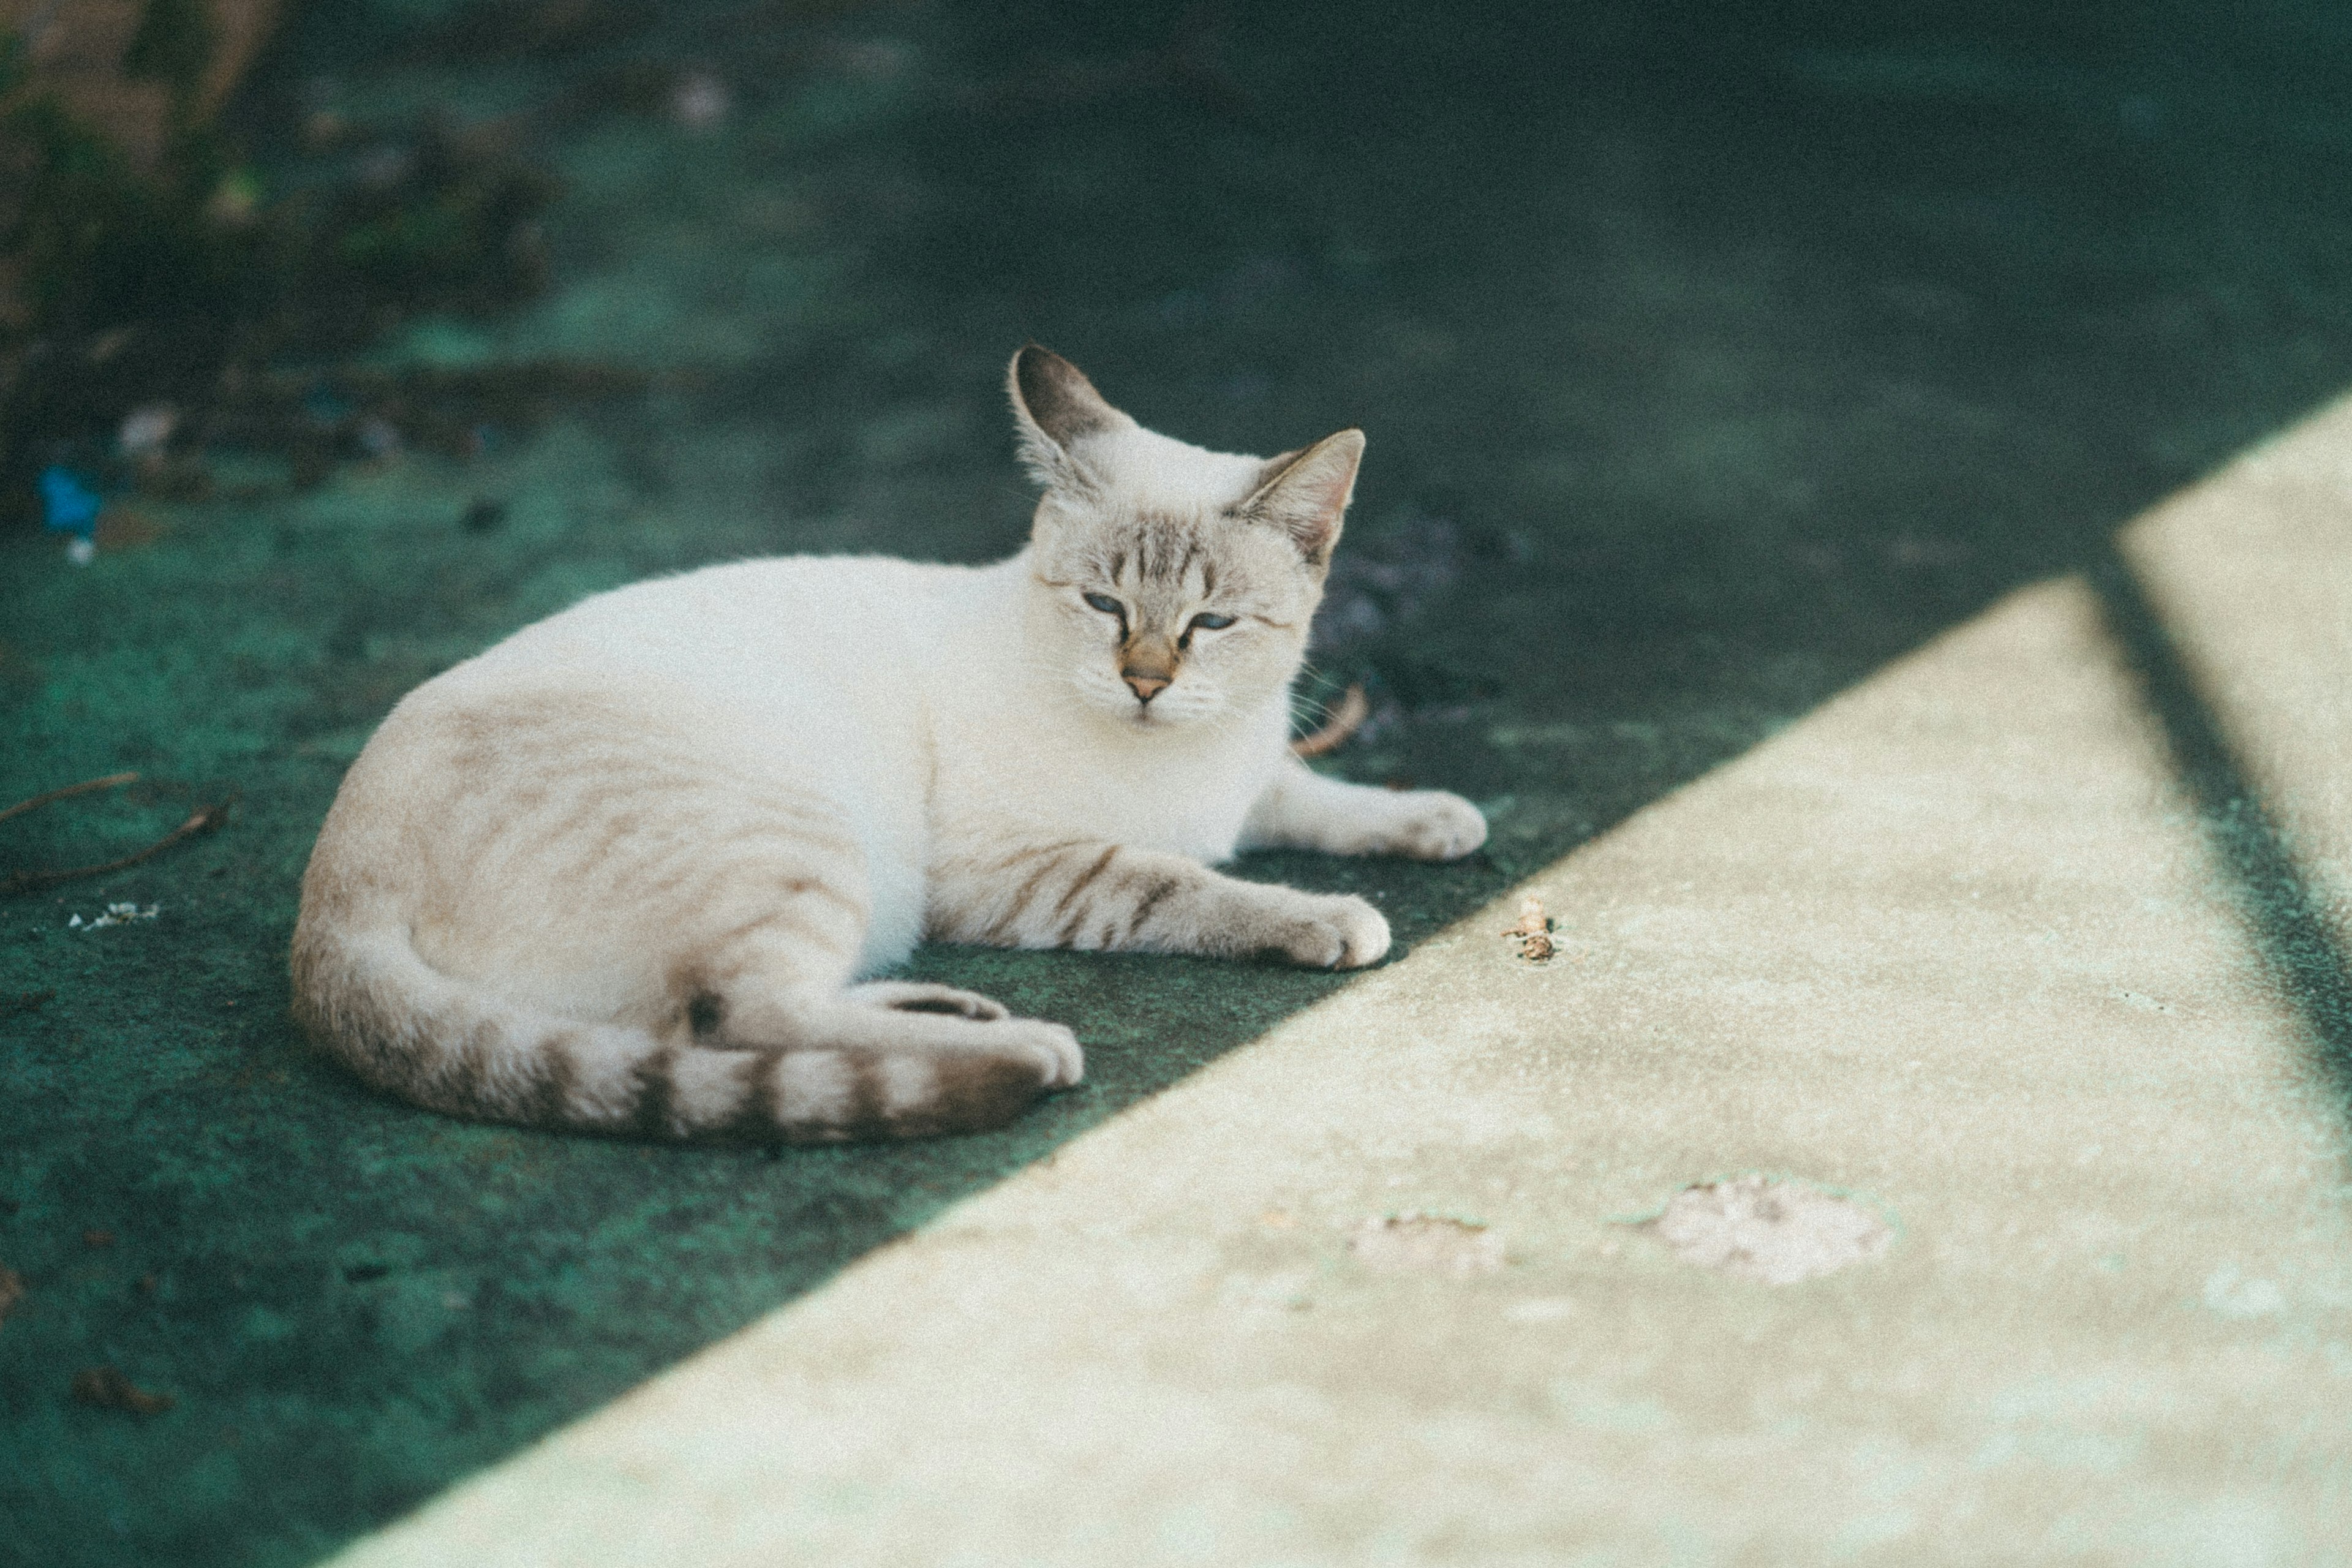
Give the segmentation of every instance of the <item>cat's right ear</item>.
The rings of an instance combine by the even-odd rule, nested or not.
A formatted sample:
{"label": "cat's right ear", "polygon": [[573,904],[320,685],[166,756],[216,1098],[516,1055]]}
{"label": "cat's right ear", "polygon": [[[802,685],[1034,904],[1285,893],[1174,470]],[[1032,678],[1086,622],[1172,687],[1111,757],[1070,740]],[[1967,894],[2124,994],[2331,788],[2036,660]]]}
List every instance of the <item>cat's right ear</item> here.
{"label": "cat's right ear", "polygon": [[1134,426],[1133,419],[1107,402],[1080,370],[1060,355],[1032,342],[1014,354],[1008,370],[1008,389],[1018,432],[1021,461],[1036,481],[1046,488],[1082,490],[1093,489],[1095,478],[1078,454],[1087,438]]}
{"label": "cat's right ear", "polygon": [[1331,435],[1307,447],[1266,460],[1258,488],[1235,509],[1235,515],[1255,522],[1277,527],[1286,533],[1308,564],[1319,568],[1327,564],[1338,540],[1366,444],[1361,430],[1351,427]]}

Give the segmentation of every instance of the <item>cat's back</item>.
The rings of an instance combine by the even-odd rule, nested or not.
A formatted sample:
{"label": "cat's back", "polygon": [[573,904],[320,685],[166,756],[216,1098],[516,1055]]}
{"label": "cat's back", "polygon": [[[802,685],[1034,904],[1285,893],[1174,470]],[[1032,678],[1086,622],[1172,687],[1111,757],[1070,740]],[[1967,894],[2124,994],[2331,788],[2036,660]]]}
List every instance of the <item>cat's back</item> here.
{"label": "cat's back", "polygon": [[768,773],[785,770],[893,817],[921,812],[936,672],[971,667],[971,643],[997,571],[876,557],[792,556],[730,563],[646,581],[594,596],[528,627],[421,688],[404,706],[446,710],[503,701],[514,692],[575,692],[641,714],[647,726],[692,733],[698,750]]}
{"label": "cat's back", "polygon": [[518,632],[479,657],[447,672],[464,681],[523,679],[541,673],[595,673],[610,679],[677,682],[699,690],[788,700],[803,690],[830,694],[905,677],[901,666],[922,662],[940,636],[950,607],[970,597],[984,571],[871,556],[790,556],[735,563],[639,583],[592,597]]}
{"label": "cat's back", "polygon": [[[419,687],[395,708],[349,773],[314,856],[310,882],[404,889],[395,898],[499,911],[505,897],[518,908],[466,927],[528,923],[528,904],[553,883],[576,884],[593,866],[560,877],[516,847],[580,836],[564,825],[589,805],[645,832],[686,813],[702,832],[718,832],[721,795],[749,811],[796,813],[812,832],[846,832],[862,851],[873,963],[903,954],[919,931],[932,741],[924,672],[940,668],[986,589],[987,571],[875,558],[788,557],[734,563],[637,584],[593,597],[529,627]],[[616,916],[613,952],[633,940],[629,920]]]}

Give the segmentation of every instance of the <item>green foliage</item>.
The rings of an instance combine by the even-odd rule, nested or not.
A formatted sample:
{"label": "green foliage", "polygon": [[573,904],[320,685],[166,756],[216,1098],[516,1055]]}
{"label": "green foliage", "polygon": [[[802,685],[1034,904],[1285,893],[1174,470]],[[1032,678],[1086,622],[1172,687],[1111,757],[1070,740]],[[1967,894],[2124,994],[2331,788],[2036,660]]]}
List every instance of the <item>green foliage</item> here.
{"label": "green foliage", "polygon": [[361,344],[402,315],[431,308],[490,309],[535,293],[544,280],[532,218],[553,195],[552,180],[516,158],[429,130],[394,178],[343,178],[301,198],[274,201],[212,130],[194,121],[193,99],[213,45],[200,0],[149,0],[124,69],[170,85],[176,103],[169,141],[152,173],[136,168],[119,144],[29,83],[20,38],[0,35],[0,252],[9,259],[18,328],[0,337],[0,493],[17,493],[23,468],[58,442],[96,439],[136,403],[162,400],[201,405],[231,364],[259,365],[279,353],[341,353]]}
{"label": "green foliage", "polygon": [[307,280],[315,296],[377,309],[491,308],[536,293],[544,281],[530,224],[555,193],[552,179],[510,159],[466,149],[445,138],[428,142],[407,177],[383,188],[346,187],[316,215],[310,226]]}
{"label": "green foliage", "polygon": [[0,111],[0,140],[12,167],[0,244],[11,261],[20,329],[0,342],[0,361],[17,369],[0,427],[11,467],[39,457],[27,444],[73,435],[119,417],[121,407],[144,396],[173,395],[209,381],[240,342],[256,294],[271,287],[273,236],[264,228],[220,224],[205,209],[226,163],[216,141],[199,131],[179,133],[156,174],[142,174],[116,143],[46,96],[19,88]]}
{"label": "green foliage", "polygon": [[220,163],[207,142],[193,137],[178,147],[170,175],[141,177],[112,142],[77,121],[48,99],[35,98],[0,115],[0,132],[30,163],[15,220],[0,241],[21,263],[26,303],[38,323],[96,331],[119,323],[110,318],[130,314],[176,316],[213,302],[250,251],[247,237],[206,220],[203,196]]}

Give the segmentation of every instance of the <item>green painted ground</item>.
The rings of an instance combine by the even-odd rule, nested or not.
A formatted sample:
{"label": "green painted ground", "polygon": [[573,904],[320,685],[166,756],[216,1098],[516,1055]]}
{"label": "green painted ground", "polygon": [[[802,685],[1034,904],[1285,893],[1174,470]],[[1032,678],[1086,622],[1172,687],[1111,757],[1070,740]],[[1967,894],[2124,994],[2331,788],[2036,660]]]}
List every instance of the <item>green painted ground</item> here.
{"label": "green painted ground", "polygon": [[[2211,36],[2192,6],[1937,7],[1898,27],[1860,5],[1763,28],[1748,6],[1403,7],[1339,25],[1303,8],[1041,10],[671,6],[650,26],[625,6],[531,54],[488,47],[538,12],[379,3],[313,9],[247,106],[264,149],[319,101],[393,132],[435,106],[465,121],[513,113],[518,148],[561,173],[551,294],[513,317],[410,323],[373,363],[456,374],[558,358],[643,375],[593,399],[561,390],[485,420],[483,455],[347,463],[308,492],[224,438],[208,456],[246,499],[147,510],[166,531],[78,571],[29,530],[0,540],[0,802],[126,767],[144,784],[0,825],[0,868],[104,859],[234,790],[233,825],[134,871],[0,903],[0,1260],[27,1285],[0,1334],[0,1562],[304,1563],[717,1337],[1330,989],[1328,977],[1165,960],[925,952],[915,966],[1076,1026],[1092,1081],[1005,1134],[924,1146],[767,1154],[658,1149],[458,1125],[373,1098],[304,1054],[285,1020],[284,954],[308,842],[371,724],[422,678],[581,595],[653,573],[760,552],[867,550],[982,560],[1015,546],[1026,514],[998,391],[1004,358],[1029,336],[1066,352],[1146,423],[1210,445],[1271,451],[1356,422],[1372,437],[1319,667],[1372,681],[1377,725],[1336,766],[1465,790],[1494,815],[1490,852],[1454,868],[1263,858],[1249,873],[1372,891],[1408,942],[2017,584],[2084,562],[2138,508],[2352,380],[2352,216],[2342,197],[2348,25],[2334,8],[2278,6]],[[716,71],[733,97],[716,126],[689,131],[626,86],[684,65]],[[74,1373],[104,1364],[177,1402],[148,1419],[73,1402]],[[68,929],[118,900],[159,910],[126,927]]]}

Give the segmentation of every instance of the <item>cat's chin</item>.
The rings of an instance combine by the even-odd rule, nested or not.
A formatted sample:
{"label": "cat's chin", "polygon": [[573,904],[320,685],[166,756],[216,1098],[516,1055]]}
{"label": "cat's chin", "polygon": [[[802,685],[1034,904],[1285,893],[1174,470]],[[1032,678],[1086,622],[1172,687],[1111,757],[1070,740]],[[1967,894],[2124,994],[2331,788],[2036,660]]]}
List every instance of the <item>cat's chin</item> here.
{"label": "cat's chin", "polygon": [[1122,689],[1116,698],[1108,692],[1090,690],[1084,692],[1084,703],[1098,717],[1118,729],[1132,732],[1169,732],[1188,727],[1208,715],[1198,709],[1172,708],[1159,700],[1148,705],[1137,702]]}
{"label": "cat's chin", "polygon": [[1165,709],[1155,703],[1149,706],[1131,703],[1110,712],[1114,721],[1120,728],[1132,732],[1164,734],[1195,727],[1209,715],[1204,712]]}

